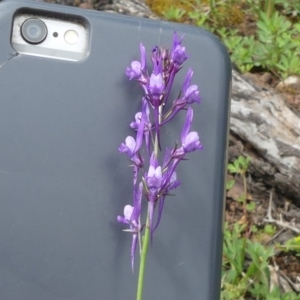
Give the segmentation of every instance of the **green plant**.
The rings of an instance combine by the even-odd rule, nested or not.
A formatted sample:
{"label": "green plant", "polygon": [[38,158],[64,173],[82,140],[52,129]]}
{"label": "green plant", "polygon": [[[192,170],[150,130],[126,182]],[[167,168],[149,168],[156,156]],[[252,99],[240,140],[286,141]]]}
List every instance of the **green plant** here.
{"label": "green plant", "polygon": [[269,284],[270,280],[269,261],[275,255],[274,247],[267,247],[258,242],[254,242],[246,238],[243,234],[246,227],[236,224],[230,229],[226,222],[224,234],[223,258],[221,287],[222,291],[222,300],[244,300],[248,299],[263,300],[300,300],[299,296],[292,292],[282,294],[278,287],[273,288],[270,292]]}
{"label": "green plant", "polygon": [[235,184],[235,180],[233,179],[231,179],[227,181],[226,186],[226,190],[230,190],[234,185]]}
{"label": "green plant", "polygon": [[188,12],[188,16],[193,22],[196,26],[203,27],[208,27],[205,24],[207,21],[209,17],[208,13],[204,13],[198,10],[196,10],[194,11]]}
{"label": "green plant", "polygon": [[273,236],[276,232],[276,227],[270,224],[268,224],[264,226],[264,233],[265,233],[270,236]]}
{"label": "green plant", "polygon": [[239,156],[238,158],[233,161],[233,163],[228,164],[228,172],[232,174],[241,176],[243,180],[244,192],[238,199],[238,201],[243,203],[244,214],[245,216],[247,215],[247,211],[253,211],[255,208],[255,203],[253,202],[247,204],[247,184],[246,175],[248,168],[250,160],[250,158],[249,157]]}
{"label": "green plant", "polygon": [[280,246],[281,249],[285,251],[293,251],[297,253],[296,256],[300,257],[300,236],[297,236],[297,237],[290,239],[283,245]]}
{"label": "green plant", "polygon": [[170,6],[170,7],[167,11],[163,12],[164,17],[169,20],[174,21],[180,21],[186,13],[186,11],[177,7],[174,6]]}
{"label": "green plant", "polygon": [[277,12],[273,13],[270,17],[264,12],[260,12],[258,21],[257,22],[257,32],[256,36],[239,36],[237,30],[233,30],[222,28],[217,31],[228,49],[232,59],[242,72],[249,72],[255,66],[264,68],[266,70],[270,71],[279,78],[283,79],[294,74],[300,74],[300,58],[297,50],[300,46],[300,24],[293,24]]}
{"label": "green plant", "polygon": [[238,67],[243,73],[248,72],[255,66],[254,62],[253,57],[255,53],[255,49],[256,43],[253,36],[249,36],[245,37],[239,36],[237,30],[231,30],[224,28],[222,28],[217,31],[221,37],[230,54],[232,59]]}
{"label": "green plant", "polygon": [[255,15],[259,15],[260,11],[261,13],[262,7],[261,8],[262,1],[260,0],[247,0],[245,1],[248,6],[249,12],[249,13],[253,13]]}
{"label": "green plant", "polygon": [[[262,246],[260,243],[254,242],[242,236],[242,233],[246,226],[240,226],[235,224],[231,232],[226,224],[224,236],[223,261],[222,288],[223,291],[222,296],[223,300],[236,299],[243,299],[250,288],[255,288],[255,284],[260,284],[268,286],[268,280],[269,276],[268,271],[268,260],[274,253],[273,249]],[[252,294],[257,296],[258,292],[254,290]],[[248,257],[250,258],[250,262],[245,263]]]}
{"label": "green plant", "polygon": [[189,8],[190,6],[190,10],[187,11],[187,15],[192,22],[197,26],[205,28],[209,30],[209,25],[208,27],[207,22],[209,19],[210,10],[206,11],[203,9],[203,5],[201,5],[201,0],[195,0],[195,1],[191,3],[191,1],[183,1]]}
{"label": "green plant", "polygon": [[245,175],[248,169],[249,164],[250,160],[250,158],[249,157],[239,156],[238,158],[233,161],[233,163],[228,164],[228,169],[230,173],[235,174]]}
{"label": "green plant", "polygon": [[258,29],[257,35],[259,40],[255,49],[255,56],[256,64],[268,69],[272,71],[274,74],[279,75],[276,66],[281,60],[283,55],[289,50],[294,50],[294,43],[291,43],[292,39],[291,33],[292,29],[292,24],[282,16],[276,12],[269,18],[266,13],[262,12],[260,14],[260,18],[257,23]]}

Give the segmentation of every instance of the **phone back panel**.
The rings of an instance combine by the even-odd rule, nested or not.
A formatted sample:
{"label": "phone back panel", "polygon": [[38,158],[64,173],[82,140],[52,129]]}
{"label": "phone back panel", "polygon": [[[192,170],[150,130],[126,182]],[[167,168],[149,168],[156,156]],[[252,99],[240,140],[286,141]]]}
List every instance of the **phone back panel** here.
{"label": "phone back panel", "polygon": [[[116,222],[116,215],[122,214],[124,205],[132,202],[132,176],[126,157],[118,153],[118,147],[125,137],[133,133],[129,126],[140,106],[142,92],[137,83],[126,79],[125,70],[134,59],[140,59],[139,42],[143,43],[149,53],[154,45],[171,46],[174,30],[185,35],[183,42],[189,56],[174,85],[173,99],[177,95],[189,66],[194,70],[193,83],[199,86],[202,99],[201,105],[194,105],[193,129],[199,132],[205,150],[190,154],[189,160],[181,163],[177,173],[182,184],[175,192],[177,196],[167,198],[161,223],[154,235],[154,241],[148,255],[143,299],[182,300],[219,300],[222,250],[222,226],[231,67],[226,50],[215,37],[201,29],[182,25],[96,12],[34,2],[26,2],[27,8],[60,12],[64,14],[82,15],[89,23],[91,34],[89,56],[82,62],[72,62],[20,55],[15,56],[10,43],[12,20],[16,11],[26,5],[21,1],[5,1],[0,3],[0,239],[0,300],[97,300],[134,299],[138,272],[138,258],[134,275],[130,265],[131,235],[122,231],[123,226]],[[186,113],[181,113],[162,132],[163,146],[173,146],[179,139]]]}

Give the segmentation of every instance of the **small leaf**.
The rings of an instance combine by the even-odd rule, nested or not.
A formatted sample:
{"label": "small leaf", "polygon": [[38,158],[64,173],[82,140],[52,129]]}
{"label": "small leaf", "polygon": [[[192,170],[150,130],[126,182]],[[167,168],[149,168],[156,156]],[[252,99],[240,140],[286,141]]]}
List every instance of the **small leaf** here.
{"label": "small leaf", "polygon": [[238,202],[243,203],[245,199],[245,197],[246,196],[242,195],[238,197],[237,200]]}
{"label": "small leaf", "polygon": [[231,173],[237,173],[236,167],[232,164],[228,164],[228,171]]}
{"label": "small leaf", "polygon": [[267,224],[266,226],[265,224],[264,231],[265,233],[272,236],[276,232],[276,228],[273,226],[269,224]]}
{"label": "small leaf", "polygon": [[235,180],[233,179],[231,179],[227,181],[226,185],[226,189],[229,190],[234,186],[235,182]]}
{"label": "small leaf", "polygon": [[255,210],[255,206],[256,208],[255,202],[251,201],[253,202],[250,202],[250,203],[246,205],[246,209],[250,212],[253,212]]}
{"label": "small leaf", "polygon": [[251,227],[251,232],[255,233],[259,231],[258,230],[257,226],[253,225]]}

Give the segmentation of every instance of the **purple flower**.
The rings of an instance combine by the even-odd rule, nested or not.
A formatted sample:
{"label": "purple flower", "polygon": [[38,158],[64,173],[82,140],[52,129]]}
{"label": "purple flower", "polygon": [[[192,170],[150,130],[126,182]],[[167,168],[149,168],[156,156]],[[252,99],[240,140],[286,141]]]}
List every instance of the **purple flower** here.
{"label": "purple flower", "polygon": [[169,190],[170,191],[177,188],[180,184],[180,181],[177,180],[177,176],[176,171],[175,173],[173,168],[173,172],[171,169],[170,173],[171,171],[172,173],[170,177],[170,174],[167,170],[167,173],[166,171],[163,177],[163,186],[165,186],[165,187],[162,192],[162,194],[158,200],[159,201],[158,208],[158,214],[156,224],[154,228],[153,227],[153,232],[155,231],[159,224],[161,219],[162,213],[164,207],[165,197],[169,194]]}
{"label": "purple flower", "polygon": [[149,100],[150,102],[154,108],[154,123],[155,129],[158,139],[159,149],[160,147],[160,126],[159,121],[160,123],[159,116],[159,107],[162,103],[163,97],[162,97],[165,87],[164,79],[163,78],[162,73],[157,73],[159,74],[152,73],[150,79],[148,87],[149,93],[150,91]]}
{"label": "purple flower", "polygon": [[126,153],[129,158],[133,163],[133,168],[134,176],[133,181],[134,185],[136,184],[137,176],[139,170],[143,165],[143,160],[139,154],[139,150],[141,147],[143,139],[144,125],[144,119],[142,118],[141,120],[137,131],[136,140],[132,137],[130,136],[126,137],[125,142],[126,143],[122,143],[119,147],[119,152],[122,153]]}
{"label": "purple flower", "polygon": [[134,121],[130,123],[130,127],[134,129],[138,129],[140,123],[142,118],[142,112],[137,112],[135,115],[135,121]]}
{"label": "purple flower", "polygon": [[201,99],[200,99],[198,87],[197,85],[191,85],[191,81],[193,74],[193,72],[191,68],[189,68],[183,85],[182,88],[183,99],[180,101],[187,103],[187,104],[191,104],[195,102],[199,104]]}
{"label": "purple flower", "polygon": [[162,183],[162,168],[158,164],[157,158],[155,156],[154,152],[153,152],[150,159],[150,164],[147,176],[146,177],[146,181],[148,189],[152,192],[157,193]]}
{"label": "purple flower", "polygon": [[145,177],[146,177],[146,181],[148,193],[147,198],[148,196],[149,206],[149,223],[151,235],[151,240],[152,242],[153,226],[153,218],[155,206],[158,199],[158,197],[162,183],[163,183],[162,170],[161,166],[158,165],[158,162],[154,152],[153,152],[150,159],[150,164],[148,172]]}
{"label": "purple flower", "polygon": [[124,208],[124,217],[122,216],[118,216],[116,220],[120,223],[128,224],[129,225],[129,229],[123,230],[125,231],[133,233],[132,243],[131,250],[131,258],[132,272],[134,269],[134,260],[137,244],[138,239],[138,235],[141,230],[140,218],[141,212],[141,206],[142,194],[143,186],[142,182],[141,182],[138,187],[134,189],[134,206],[128,205],[127,204]]}
{"label": "purple flower", "polygon": [[187,103],[190,104],[195,103],[193,102],[200,103],[200,100],[198,86],[196,85],[191,85],[187,90],[184,96],[185,96],[186,100]]}
{"label": "purple flower", "polygon": [[163,116],[161,124],[162,126],[176,116],[178,112],[186,108],[187,105],[195,103],[195,102],[199,104],[201,99],[199,95],[198,85],[191,85],[190,86],[193,73],[192,69],[190,67],[189,69],[184,82],[181,90],[181,94],[182,96],[174,101],[172,106],[170,110]]}
{"label": "purple flower", "polygon": [[152,57],[153,69],[153,73],[157,75],[158,74],[162,74],[163,70],[163,68],[162,64],[163,60],[160,49],[156,46],[155,46],[152,51]]}
{"label": "purple flower", "polygon": [[150,191],[157,192],[161,186],[162,180],[162,171],[161,166],[159,166],[156,168],[151,165],[150,165],[147,176],[147,185]]}
{"label": "purple flower", "polygon": [[131,66],[126,69],[126,74],[129,78],[131,80],[136,78],[140,78],[142,74],[142,66],[140,62],[138,61],[132,61],[131,64]]}
{"label": "purple flower", "polygon": [[130,127],[137,130],[138,129],[142,118],[144,119],[144,130],[145,142],[149,156],[150,154],[150,134],[152,127],[150,119],[150,114],[149,105],[145,97],[142,100],[142,112],[140,112],[136,113],[135,117],[135,121],[130,123]]}
{"label": "purple flower", "polygon": [[145,73],[146,65],[146,54],[145,47],[140,42],[141,61],[142,62],[137,61],[133,61],[131,64],[131,66],[126,69],[126,74],[129,78],[130,80],[135,79],[137,79],[145,83],[146,79],[143,75],[144,71]]}
{"label": "purple flower", "polygon": [[123,152],[126,152],[127,153],[129,158],[132,158],[134,155],[139,149],[141,145],[141,142],[139,145],[136,141],[132,136],[127,136],[125,140],[125,143],[122,143],[119,148],[119,152],[125,153]]}
{"label": "purple flower", "polygon": [[185,47],[181,46],[182,38],[180,40],[176,32],[174,32],[173,43],[171,54],[171,58],[177,70],[179,69],[179,68],[182,64],[188,57],[186,54],[185,49]]}
{"label": "purple flower", "polygon": [[186,119],[181,134],[181,139],[182,147],[176,150],[174,155],[178,157],[179,156],[184,156],[184,154],[192,152],[196,150],[200,150],[204,148],[200,142],[198,133],[194,131],[190,132],[189,131],[192,123],[193,117],[193,109],[189,106],[187,113]]}
{"label": "purple flower", "polygon": [[154,96],[158,97],[163,93],[165,86],[165,85],[162,74],[160,73],[156,74],[154,73],[152,73],[150,77],[149,86],[148,84],[148,89],[151,95]]}
{"label": "purple flower", "polygon": [[132,225],[131,218],[131,217],[133,213],[134,207],[130,205],[126,205],[124,208],[123,215],[124,213],[124,217],[119,215],[117,217],[117,221],[121,223],[128,224]]}

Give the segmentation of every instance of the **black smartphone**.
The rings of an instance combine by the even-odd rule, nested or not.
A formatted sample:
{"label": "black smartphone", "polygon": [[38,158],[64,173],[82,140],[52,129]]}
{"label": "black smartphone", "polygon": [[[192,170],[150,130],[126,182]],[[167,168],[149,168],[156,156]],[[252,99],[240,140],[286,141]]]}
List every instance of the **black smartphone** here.
{"label": "black smartphone", "polygon": [[[129,81],[124,72],[132,61],[140,59],[140,42],[149,54],[155,46],[171,46],[175,32],[180,37],[189,57],[176,77],[170,96],[171,101],[177,97],[189,67],[193,69],[193,83],[199,86],[202,103],[193,106],[194,112],[193,129],[199,133],[203,150],[192,154],[178,168],[177,175],[182,185],[175,190],[176,197],[166,198],[163,216],[148,253],[143,300],[178,300],[220,300],[222,245],[222,231],[230,98],[231,64],[226,49],[215,36],[199,28],[160,21],[111,14],[37,2],[11,0],[0,2],[0,237],[0,300],[100,300],[135,299],[138,268],[132,274],[130,257],[131,237],[117,221],[117,215],[122,214],[123,207],[132,200],[132,178],[127,159],[117,151],[124,138],[133,134],[129,125],[140,106],[143,91],[134,80]],[[181,111],[161,135],[162,143],[171,147],[179,140],[186,113]]]}

